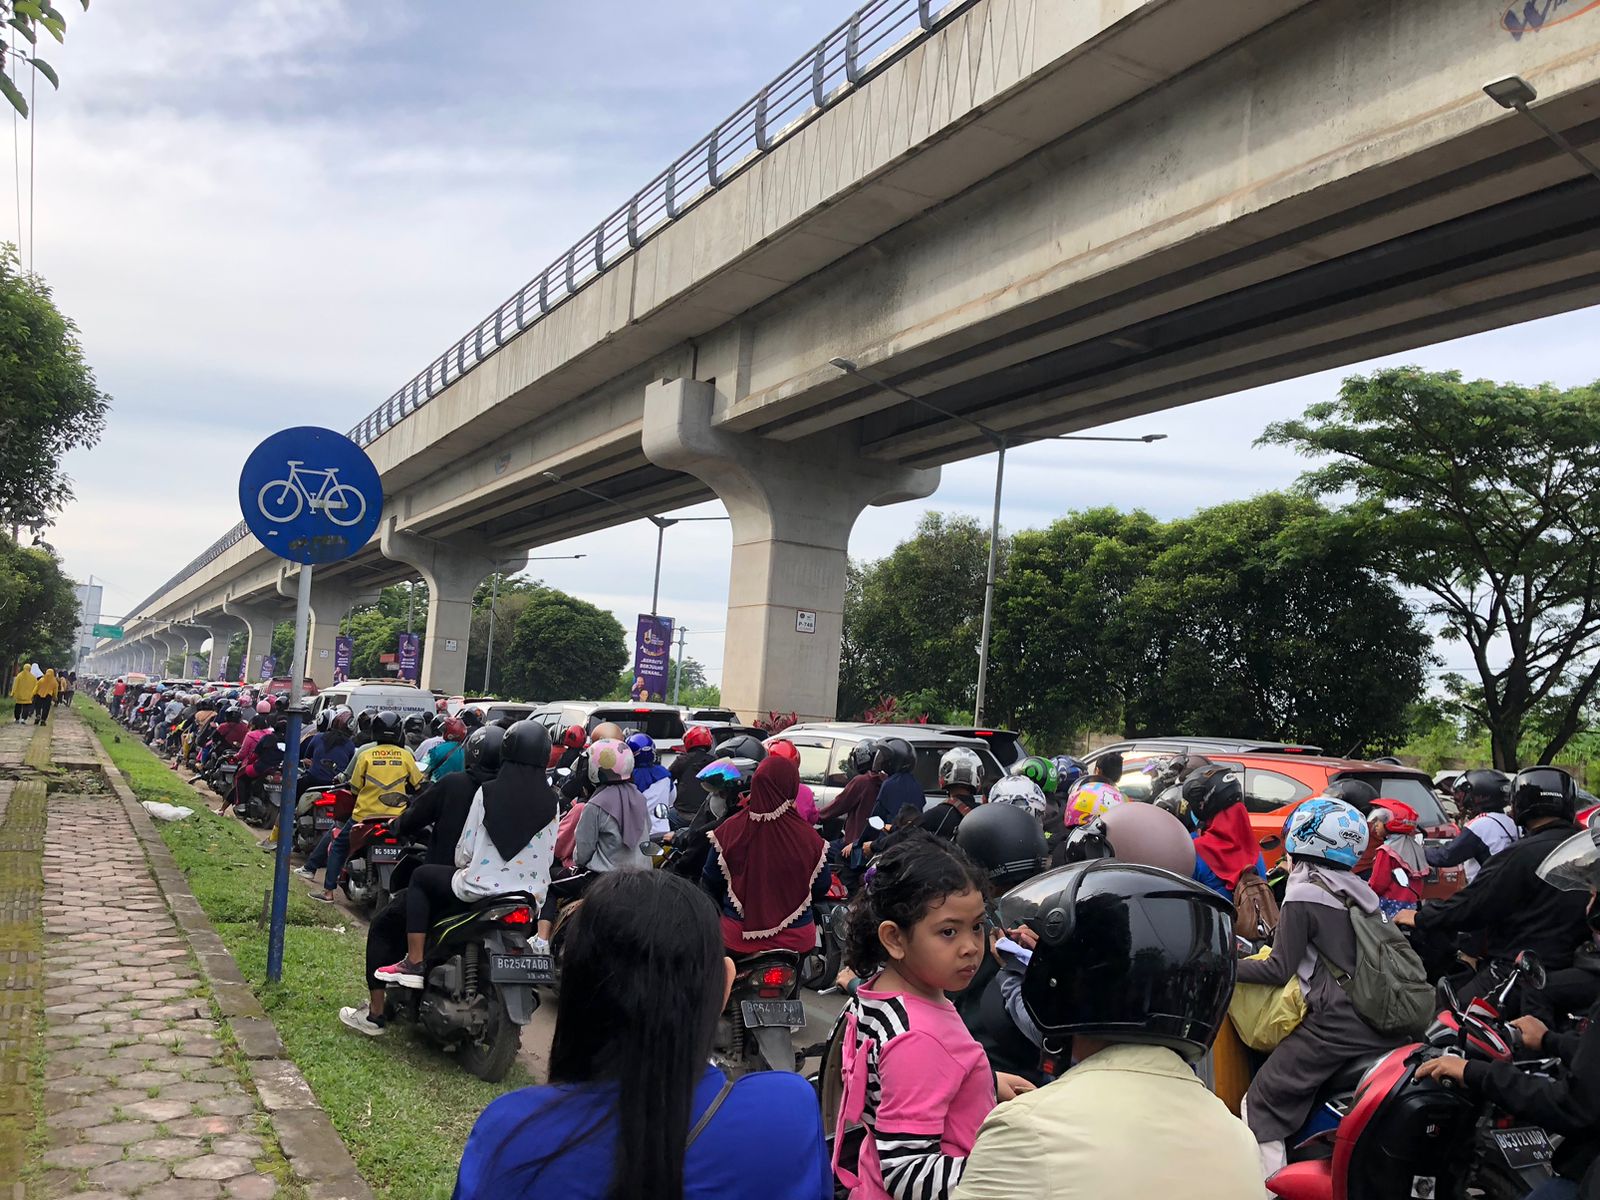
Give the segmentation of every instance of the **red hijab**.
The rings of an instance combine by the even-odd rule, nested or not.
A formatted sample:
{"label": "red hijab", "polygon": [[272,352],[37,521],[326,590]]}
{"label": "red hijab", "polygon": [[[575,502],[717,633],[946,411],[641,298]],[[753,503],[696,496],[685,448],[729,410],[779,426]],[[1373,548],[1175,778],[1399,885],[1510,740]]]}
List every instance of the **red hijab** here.
{"label": "red hijab", "polygon": [[1215,815],[1195,840],[1195,851],[1229,889],[1236,888],[1242,872],[1255,868],[1260,854],[1260,848],[1250,824],[1246,807],[1243,803],[1234,803]]}
{"label": "red hijab", "polygon": [[810,907],[812,886],[826,861],[826,843],[794,810],[799,783],[798,767],[793,761],[770,755],[756,769],[746,807],[730,816],[709,835],[728,883],[729,900],[741,918],[743,939],[756,940],[772,937],[793,924]]}

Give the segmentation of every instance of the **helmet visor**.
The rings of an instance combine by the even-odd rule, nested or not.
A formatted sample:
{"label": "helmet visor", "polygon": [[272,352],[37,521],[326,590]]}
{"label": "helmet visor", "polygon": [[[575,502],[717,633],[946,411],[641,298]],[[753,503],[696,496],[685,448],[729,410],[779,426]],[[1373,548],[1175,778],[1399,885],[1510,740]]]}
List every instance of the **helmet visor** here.
{"label": "helmet visor", "polygon": [[1600,891],[1600,830],[1587,829],[1566,840],[1546,857],[1536,872],[1541,880],[1561,890],[1580,892]]}

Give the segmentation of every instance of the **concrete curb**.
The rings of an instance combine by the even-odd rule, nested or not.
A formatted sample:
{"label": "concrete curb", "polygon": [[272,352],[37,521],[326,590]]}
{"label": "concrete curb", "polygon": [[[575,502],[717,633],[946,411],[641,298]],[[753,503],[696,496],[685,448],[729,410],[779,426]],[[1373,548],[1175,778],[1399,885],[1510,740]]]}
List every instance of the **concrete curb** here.
{"label": "concrete curb", "polygon": [[123,805],[177,925],[182,930],[215,997],[219,1011],[246,1058],[257,1097],[270,1116],[271,1127],[297,1181],[305,1186],[309,1200],[375,1200],[344,1144],[293,1061],[289,1059],[277,1031],[190,889],[155,825],[93,732],[90,740],[103,774]]}

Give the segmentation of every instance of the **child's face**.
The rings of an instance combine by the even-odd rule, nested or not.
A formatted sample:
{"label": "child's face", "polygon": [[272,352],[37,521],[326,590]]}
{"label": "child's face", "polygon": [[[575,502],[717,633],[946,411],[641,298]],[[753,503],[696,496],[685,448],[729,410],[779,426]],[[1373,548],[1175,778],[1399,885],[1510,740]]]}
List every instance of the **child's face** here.
{"label": "child's face", "polygon": [[946,896],[934,906],[907,932],[894,926],[895,937],[885,943],[900,974],[911,977],[931,991],[960,991],[968,985],[976,972],[986,948],[984,923],[985,907],[980,892],[971,889]]}

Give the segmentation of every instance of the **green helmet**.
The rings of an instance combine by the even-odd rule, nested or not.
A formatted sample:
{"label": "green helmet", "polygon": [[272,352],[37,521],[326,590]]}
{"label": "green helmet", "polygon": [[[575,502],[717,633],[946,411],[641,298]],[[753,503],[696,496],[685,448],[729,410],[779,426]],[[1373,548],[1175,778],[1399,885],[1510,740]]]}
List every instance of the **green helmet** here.
{"label": "green helmet", "polygon": [[1031,779],[1047,795],[1055,793],[1058,786],[1058,769],[1052,761],[1039,756],[1029,756],[1012,765],[1011,775]]}

